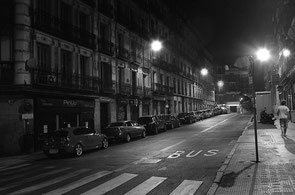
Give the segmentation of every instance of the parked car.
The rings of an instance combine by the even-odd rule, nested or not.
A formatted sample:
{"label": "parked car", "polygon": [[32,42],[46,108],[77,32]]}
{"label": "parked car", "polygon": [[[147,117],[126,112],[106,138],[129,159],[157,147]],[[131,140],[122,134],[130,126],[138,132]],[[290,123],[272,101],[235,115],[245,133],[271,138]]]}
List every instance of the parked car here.
{"label": "parked car", "polygon": [[198,114],[201,121],[202,120],[206,118],[206,115],[204,111],[203,110],[199,110],[195,112],[199,113]]}
{"label": "parked car", "polygon": [[219,107],[215,107],[213,110],[214,116],[222,114],[222,109]]}
{"label": "parked car", "polygon": [[63,153],[69,153],[73,154],[78,157],[82,155],[84,151],[91,149],[100,148],[104,149],[108,148],[108,141],[107,137],[103,134],[99,133],[94,130],[90,128],[82,127],[72,127],[68,128],[64,128],[48,133],[44,135],[43,148],[43,153],[49,157],[52,157],[58,154]]}
{"label": "parked car", "polygon": [[131,139],[136,137],[140,137],[145,138],[146,136],[146,130],[145,128],[134,121],[128,120],[124,121],[120,121],[114,122],[112,123],[103,130],[103,133],[109,138],[107,139],[123,140],[127,142],[130,142]]}
{"label": "parked car", "polygon": [[180,127],[180,121],[174,116],[170,114],[164,114],[166,115],[161,115],[159,116],[163,121],[164,119],[166,127],[172,129],[178,127]]}
{"label": "parked car", "polygon": [[164,131],[168,130],[167,129],[166,124],[165,126],[165,121],[163,120],[159,117],[155,115],[149,115],[145,116],[139,117],[137,121],[139,124],[144,126],[147,132],[147,133],[152,134],[158,134],[160,129]]}
{"label": "parked car", "polygon": [[192,114],[194,119],[194,122],[196,122],[200,120],[201,120],[200,114],[196,111],[193,111],[189,113]]}
{"label": "parked car", "polygon": [[177,117],[181,123],[182,124],[191,124],[191,123],[195,122],[194,116],[192,114],[188,113],[179,113],[177,116]]}

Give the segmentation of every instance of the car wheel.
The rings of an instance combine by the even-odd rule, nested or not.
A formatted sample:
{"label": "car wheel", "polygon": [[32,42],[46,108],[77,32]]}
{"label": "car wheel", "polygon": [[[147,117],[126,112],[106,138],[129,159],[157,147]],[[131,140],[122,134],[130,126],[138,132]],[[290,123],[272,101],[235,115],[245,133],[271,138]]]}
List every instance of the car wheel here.
{"label": "car wheel", "polygon": [[102,149],[107,149],[109,145],[108,142],[107,138],[104,138],[102,142]]}
{"label": "car wheel", "polygon": [[146,133],[147,132],[143,131],[141,137],[144,138],[146,137]]}
{"label": "car wheel", "polygon": [[158,127],[156,125],[154,128],[154,134],[158,134]]}
{"label": "car wheel", "polygon": [[83,146],[81,144],[77,144],[76,146],[75,144],[74,150],[74,154],[76,157],[80,157],[83,153]]}
{"label": "car wheel", "polygon": [[125,140],[126,142],[130,142],[131,138],[130,134],[127,134]]}

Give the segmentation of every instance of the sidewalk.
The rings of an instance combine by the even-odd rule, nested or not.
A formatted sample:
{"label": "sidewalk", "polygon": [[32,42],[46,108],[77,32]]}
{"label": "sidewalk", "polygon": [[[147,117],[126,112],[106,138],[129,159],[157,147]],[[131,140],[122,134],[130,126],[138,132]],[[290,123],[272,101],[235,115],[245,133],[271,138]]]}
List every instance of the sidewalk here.
{"label": "sidewalk", "polygon": [[257,123],[259,156],[259,163],[256,163],[255,140],[253,124],[243,132],[243,134],[238,140],[233,149],[219,170],[214,183],[207,194],[226,195],[275,195],[287,195],[295,194],[295,124],[290,122],[286,138],[282,138],[278,120],[276,120],[275,125]]}

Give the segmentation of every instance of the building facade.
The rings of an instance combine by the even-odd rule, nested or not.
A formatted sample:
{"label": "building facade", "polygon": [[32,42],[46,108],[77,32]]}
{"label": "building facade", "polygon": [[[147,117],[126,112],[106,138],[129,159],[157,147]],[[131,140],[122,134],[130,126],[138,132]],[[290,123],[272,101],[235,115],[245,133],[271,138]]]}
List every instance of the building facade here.
{"label": "building facade", "polygon": [[[3,0],[1,8],[1,13],[0,86],[0,105],[0,154],[15,154],[40,150],[40,135],[61,128],[71,126],[85,126],[94,128],[99,132],[111,122],[128,119],[137,120],[138,116],[170,113],[175,115],[181,112],[213,107],[215,103],[214,85],[212,76],[201,77],[200,70],[203,66],[212,70],[213,62],[211,55],[205,50],[200,39],[194,32],[191,26],[169,12],[169,8],[157,0],[132,1],[125,0]],[[150,47],[150,42],[156,38],[163,42],[164,48],[158,52],[153,52]]]}
{"label": "building facade", "polygon": [[[295,108],[295,72],[294,63],[295,59],[294,55],[295,51],[295,18],[294,14],[295,10],[295,0],[285,1],[281,0],[275,2],[275,11],[273,15],[273,41],[272,48],[275,54],[275,57],[271,67],[268,71],[266,77],[266,81],[268,89],[271,90],[273,104],[280,104],[280,100],[286,100],[288,105],[293,111]],[[284,49],[288,49],[292,55],[285,57],[283,54]],[[292,115],[292,120],[294,120],[293,117]]]}

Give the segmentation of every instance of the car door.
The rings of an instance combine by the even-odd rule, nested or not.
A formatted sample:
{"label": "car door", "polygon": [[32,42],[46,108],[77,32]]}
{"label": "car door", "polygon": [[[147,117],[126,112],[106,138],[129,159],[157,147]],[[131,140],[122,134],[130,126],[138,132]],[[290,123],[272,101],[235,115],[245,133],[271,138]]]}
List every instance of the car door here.
{"label": "car door", "polygon": [[142,132],[142,127],[137,123],[133,121],[132,122],[132,123],[134,131],[135,136],[141,136]]}
{"label": "car door", "polygon": [[96,148],[101,146],[102,142],[100,134],[97,133],[94,129],[88,128],[87,127],[88,131],[88,137],[91,144],[90,147],[92,148]]}
{"label": "car door", "polygon": [[134,130],[133,125],[131,121],[127,121],[129,122],[126,122],[126,127],[127,125],[126,130],[127,132],[125,133],[129,133],[131,137],[132,137],[136,136],[133,134],[135,133]]}

